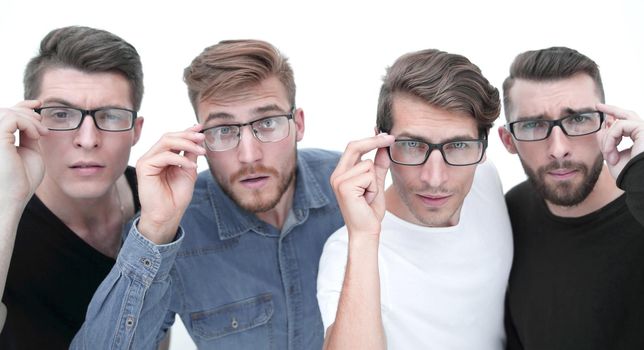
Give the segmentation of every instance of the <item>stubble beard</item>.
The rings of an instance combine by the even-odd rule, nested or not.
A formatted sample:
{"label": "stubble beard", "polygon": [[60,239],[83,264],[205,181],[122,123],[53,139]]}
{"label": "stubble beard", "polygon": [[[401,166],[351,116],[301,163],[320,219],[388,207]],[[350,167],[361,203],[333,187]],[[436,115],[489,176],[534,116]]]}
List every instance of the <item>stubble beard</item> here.
{"label": "stubble beard", "polygon": [[426,193],[452,193],[446,189],[441,187],[435,188],[428,186],[422,186],[418,188],[413,187],[395,186],[397,192],[403,203],[408,209],[411,214],[424,226],[431,227],[444,227],[451,226],[450,221],[454,215],[455,211],[446,210],[450,208],[423,208],[421,212],[415,207],[413,198],[417,192]]}
{"label": "stubble beard", "polygon": [[[252,213],[260,213],[268,211],[274,208],[280,201],[291,185],[294,184],[296,175],[297,153],[295,153],[293,163],[280,178],[280,172],[272,167],[268,167],[261,165],[251,165],[243,168],[231,175],[227,181],[223,181],[212,172],[213,167],[211,165],[210,169],[223,192],[240,207],[245,210]],[[268,192],[273,192],[273,189],[259,189],[253,190],[248,194],[236,193],[233,189],[231,184],[235,183],[238,179],[253,173],[259,173],[268,174],[279,180],[273,195],[263,200],[262,198]]]}
{"label": "stubble beard", "polygon": [[[530,182],[539,195],[547,201],[555,205],[568,207],[575,206],[584,201],[593,190],[602,170],[603,164],[603,157],[599,153],[590,169],[587,164],[569,161],[554,161],[534,171],[521,160],[525,172]],[[546,184],[545,178],[548,172],[559,168],[574,169],[580,172],[582,179],[580,183],[576,185],[571,181],[560,181],[553,185]]]}

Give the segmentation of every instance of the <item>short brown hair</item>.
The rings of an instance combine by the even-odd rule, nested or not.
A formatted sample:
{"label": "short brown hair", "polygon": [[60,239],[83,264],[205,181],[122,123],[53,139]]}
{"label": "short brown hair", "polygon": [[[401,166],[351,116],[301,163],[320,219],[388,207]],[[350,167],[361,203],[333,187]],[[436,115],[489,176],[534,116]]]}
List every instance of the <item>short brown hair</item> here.
{"label": "short brown hair", "polygon": [[256,40],[227,40],[206,48],[184,71],[184,81],[188,87],[189,97],[195,111],[199,102],[214,98],[224,98],[230,93],[246,87],[255,85],[270,77],[276,76],[284,86],[291,106],[295,106],[295,86],[293,72],[286,57],[281,54],[274,46],[264,41]]}
{"label": "short brown hair", "polygon": [[504,112],[508,121],[511,108],[510,91],[516,79],[520,79],[543,82],[544,81],[554,81],[569,78],[576,74],[581,73],[589,75],[595,83],[597,91],[601,101],[604,102],[605,96],[598,65],[593,60],[573,49],[565,47],[552,47],[544,49],[522,52],[514,60],[510,68],[510,74],[505,80],[503,84]]}
{"label": "short brown hair", "polygon": [[387,69],[380,92],[377,114],[377,128],[388,133],[393,128],[393,119],[391,114],[394,95],[398,93],[406,93],[420,98],[433,106],[450,111],[457,111],[466,113],[475,119],[480,129],[487,133],[500,113],[499,91],[482,75],[480,69],[463,56],[432,49],[429,49],[406,54],[397,59],[395,63]]}
{"label": "short brown hair", "polygon": [[25,99],[35,99],[39,94],[43,76],[48,68],[72,68],[86,73],[113,72],[121,74],[128,80],[131,88],[130,94],[134,110],[139,111],[144,91],[142,65],[139,54],[133,46],[119,37],[109,32],[88,27],[70,26],[52,30],[42,39],[38,55],[30,60],[25,70],[23,82]]}

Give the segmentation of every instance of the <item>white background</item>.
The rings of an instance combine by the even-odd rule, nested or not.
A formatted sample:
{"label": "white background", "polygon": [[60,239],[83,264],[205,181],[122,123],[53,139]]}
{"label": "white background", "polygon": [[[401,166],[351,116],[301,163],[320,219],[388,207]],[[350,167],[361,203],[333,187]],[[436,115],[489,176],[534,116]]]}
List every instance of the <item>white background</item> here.
{"label": "white background", "polygon": [[[70,25],[86,25],[111,31],[133,44],[141,55],[145,77],[145,94],[140,114],[146,118],[142,138],[133,150],[130,164],[134,163],[164,132],[184,129],[196,122],[182,79],[183,68],[206,47],[224,39],[256,38],[271,42],[290,58],[297,86],[297,105],[305,110],[307,132],[299,147],[318,147],[342,151],[349,140],[372,135],[375,121],[376,102],[382,76],[387,66],[403,53],[428,48],[435,48],[464,55],[480,67],[487,78],[500,89],[512,60],[520,51],[555,46],[569,46],[587,55],[599,64],[603,77],[607,103],[644,113],[644,3],[636,0],[597,1],[593,0],[489,1],[414,1],[409,0],[360,2],[330,0],[317,2],[303,1],[215,1],[123,1],[56,0],[48,1],[0,0],[0,106],[11,106],[22,99],[22,75],[26,62],[36,54],[40,39],[53,28]],[[496,130],[492,130],[488,155],[499,168],[505,191],[525,178],[517,158],[506,153],[496,134]],[[173,349],[190,348],[188,337],[175,330]],[[206,169],[206,163],[202,161],[199,168]],[[496,125],[502,125],[503,114]]]}

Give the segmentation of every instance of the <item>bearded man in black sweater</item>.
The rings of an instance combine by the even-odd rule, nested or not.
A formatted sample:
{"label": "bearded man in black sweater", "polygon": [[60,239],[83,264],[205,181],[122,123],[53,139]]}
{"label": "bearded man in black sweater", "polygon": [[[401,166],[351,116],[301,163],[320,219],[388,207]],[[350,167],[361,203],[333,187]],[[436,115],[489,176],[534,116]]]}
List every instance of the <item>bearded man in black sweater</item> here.
{"label": "bearded man in black sweater", "polygon": [[[632,112],[604,104],[604,92],[598,67],[591,59],[570,48],[556,47],[519,54],[513,63],[503,87],[507,124],[498,130],[507,151],[518,154],[528,179],[505,194],[514,234],[515,254],[507,295],[506,325],[508,349],[644,349],[644,121]],[[630,139],[632,144],[616,148],[622,139]]]}

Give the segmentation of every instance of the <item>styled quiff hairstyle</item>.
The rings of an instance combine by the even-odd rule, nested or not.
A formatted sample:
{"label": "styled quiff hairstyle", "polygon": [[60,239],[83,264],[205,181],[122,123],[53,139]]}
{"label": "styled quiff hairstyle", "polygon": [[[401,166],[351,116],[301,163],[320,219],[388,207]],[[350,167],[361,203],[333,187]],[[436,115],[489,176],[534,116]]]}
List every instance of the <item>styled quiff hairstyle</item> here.
{"label": "styled quiff hairstyle", "polygon": [[581,73],[589,75],[595,83],[598,96],[603,103],[605,99],[603,86],[598,66],[593,60],[573,49],[565,47],[552,47],[546,49],[527,51],[518,55],[514,60],[510,68],[510,74],[505,80],[503,84],[504,112],[508,122],[512,104],[510,97],[510,91],[516,80],[520,79],[541,82],[546,82],[559,80],[569,78],[577,74]]}
{"label": "styled quiff hairstyle", "polygon": [[109,32],[88,27],[72,26],[53,30],[46,35],[41,42],[38,55],[31,59],[26,67],[24,75],[24,99],[35,99],[39,96],[43,75],[48,69],[61,68],[71,68],[86,73],[118,73],[128,80],[131,88],[130,94],[134,110],[139,111],[144,91],[142,65],[139,54],[133,46],[119,37]]}
{"label": "styled quiff hairstyle", "polygon": [[396,94],[409,94],[420,98],[432,106],[449,111],[463,112],[471,116],[475,119],[480,130],[487,133],[500,113],[500,105],[499,92],[481,73],[480,69],[463,56],[432,49],[429,49],[406,54],[397,59],[393,65],[388,68],[380,91],[377,114],[377,126],[381,131],[390,132],[393,126],[392,109],[393,100]]}
{"label": "styled quiff hairstyle", "polygon": [[189,97],[196,113],[199,102],[212,99],[222,100],[232,93],[237,92],[242,89],[254,86],[271,77],[277,77],[284,86],[291,106],[295,106],[295,86],[293,72],[286,57],[281,54],[274,46],[264,41],[256,40],[227,40],[206,48],[184,71],[184,81],[187,85]]}

